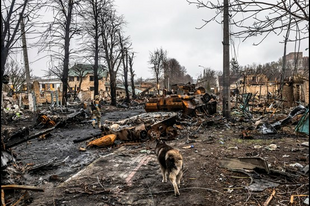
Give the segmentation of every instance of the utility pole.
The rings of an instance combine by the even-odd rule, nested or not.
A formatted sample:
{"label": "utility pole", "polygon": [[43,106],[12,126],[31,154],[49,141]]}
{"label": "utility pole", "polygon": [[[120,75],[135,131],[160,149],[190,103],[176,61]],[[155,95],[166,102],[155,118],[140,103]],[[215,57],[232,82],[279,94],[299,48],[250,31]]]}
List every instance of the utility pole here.
{"label": "utility pole", "polygon": [[230,104],[230,80],[229,73],[230,75],[229,62],[229,19],[228,4],[228,0],[224,0],[224,21],[223,40],[223,116],[228,119],[230,118],[231,107]]}
{"label": "utility pole", "polygon": [[[27,89],[29,105],[29,109],[30,111],[34,111],[33,101],[31,89],[30,78],[30,73],[28,57],[27,46],[26,40],[25,27],[24,22],[24,18],[21,16],[21,25],[22,39],[22,43],[24,59],[26,77]],[[19,14],[21,15],[23,14]]]}

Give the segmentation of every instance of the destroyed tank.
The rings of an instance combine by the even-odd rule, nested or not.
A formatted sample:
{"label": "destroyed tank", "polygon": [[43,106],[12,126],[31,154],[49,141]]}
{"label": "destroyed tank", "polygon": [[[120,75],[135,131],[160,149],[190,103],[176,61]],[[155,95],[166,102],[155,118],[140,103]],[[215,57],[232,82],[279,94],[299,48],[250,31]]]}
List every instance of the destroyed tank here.
{"label": "destroyed tank", "polygon": [[[145,103],[145,112],[172,111],[181,111],[184,113],[182,114],[191,115],[207,114],[211,115],[216,113],[216,97],[205,92],[204,88],[200,87],[193,92],[192,86],[184,86],[179,86],[178,94],[174,94],[166,95],[164,91],[164,96],[150,98],[148,102]],[[183,94],[180,94],[180,90],[183,91]]]}

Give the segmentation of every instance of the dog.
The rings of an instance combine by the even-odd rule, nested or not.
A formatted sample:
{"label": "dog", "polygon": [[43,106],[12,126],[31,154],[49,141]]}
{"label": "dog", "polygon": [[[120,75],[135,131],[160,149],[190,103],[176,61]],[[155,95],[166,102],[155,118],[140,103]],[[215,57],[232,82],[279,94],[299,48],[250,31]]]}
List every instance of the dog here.
{"label": "dog", "polygon": [[175,196],[179,196],[180,194],[179,189],[180,185],[180,181],[183,175],[182,168],[183,170],[183,158],[179,150],[175,149],[168,145],[162,140],[156,139],[156,144],[155,153],[161,169],[163,179],[162,182],[167,182],[167,177],[168,177],[173,186]]}

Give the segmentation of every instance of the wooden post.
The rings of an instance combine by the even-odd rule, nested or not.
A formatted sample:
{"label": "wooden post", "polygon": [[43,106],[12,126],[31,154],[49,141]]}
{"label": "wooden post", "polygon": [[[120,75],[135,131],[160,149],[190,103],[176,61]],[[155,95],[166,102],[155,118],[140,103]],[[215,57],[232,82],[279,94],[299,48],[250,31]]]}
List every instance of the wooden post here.
{"label": "wooden post", "polygon": [[33,99],[32,96],[30,80],[30,73],[28,57],[27,47],[26,38],[25,29],[24,20],[22,16],[21,19],[21,25],[22,39],[23,51],[25,67],[26,78],[27,88],[28,97],[29,105],[29,110],[31,111],[35,111],[32,99]]}
{"label": "wooden post", "polygon": [[229,5],[228,4],[228,0],[224,0],[224,16],[223,45],[223,116],[228,119],[230,118],[231,107],[230,104],[230,82],[229,55],[229,14],[228,9]]}

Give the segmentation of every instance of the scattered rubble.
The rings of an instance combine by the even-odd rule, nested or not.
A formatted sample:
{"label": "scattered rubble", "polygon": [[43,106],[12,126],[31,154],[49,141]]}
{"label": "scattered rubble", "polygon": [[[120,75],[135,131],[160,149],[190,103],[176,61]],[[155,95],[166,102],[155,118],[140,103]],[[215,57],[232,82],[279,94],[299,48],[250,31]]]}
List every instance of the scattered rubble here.
{"label": "scattered rubble", "polygon": [[[230,205],[270,205],[309,204],[309,151],[309,125],[308,106],[299,105],[293,108],[286,108],[282,110],[279,106],[275,107],[276,100],[264,105],[252,100],[252,95],[247,94],[232,111],[230,121],[221,116],[220,106],[212,95],[195,94],[191,97],[173,96],[157,99],[157,105],[153,105],[154,111],[145,112],[141,105],[145,104],[148,111],[153,101],[136,100],[133,105],[114,107],[107,105],[103,106],[102,127],[98,129],[92,129],[87,103],[70,103],[65,107],[50,105],[33,114],[8,104],[3,109],[8,111],[2,119],[1,138],[1,164],[2,202],[11,205],[22,203],[26,205]],[[184,157],[184,174],[181,184],[181,196],[175,199],[169,185],[161,182],[160,172],[154,153],[154,140],[157,138],[165,139],[167,143],[179,149]],[[194,108],[190,113],[184,101],[192,101]],[[166,105],[158,104],[164,101]]]}

